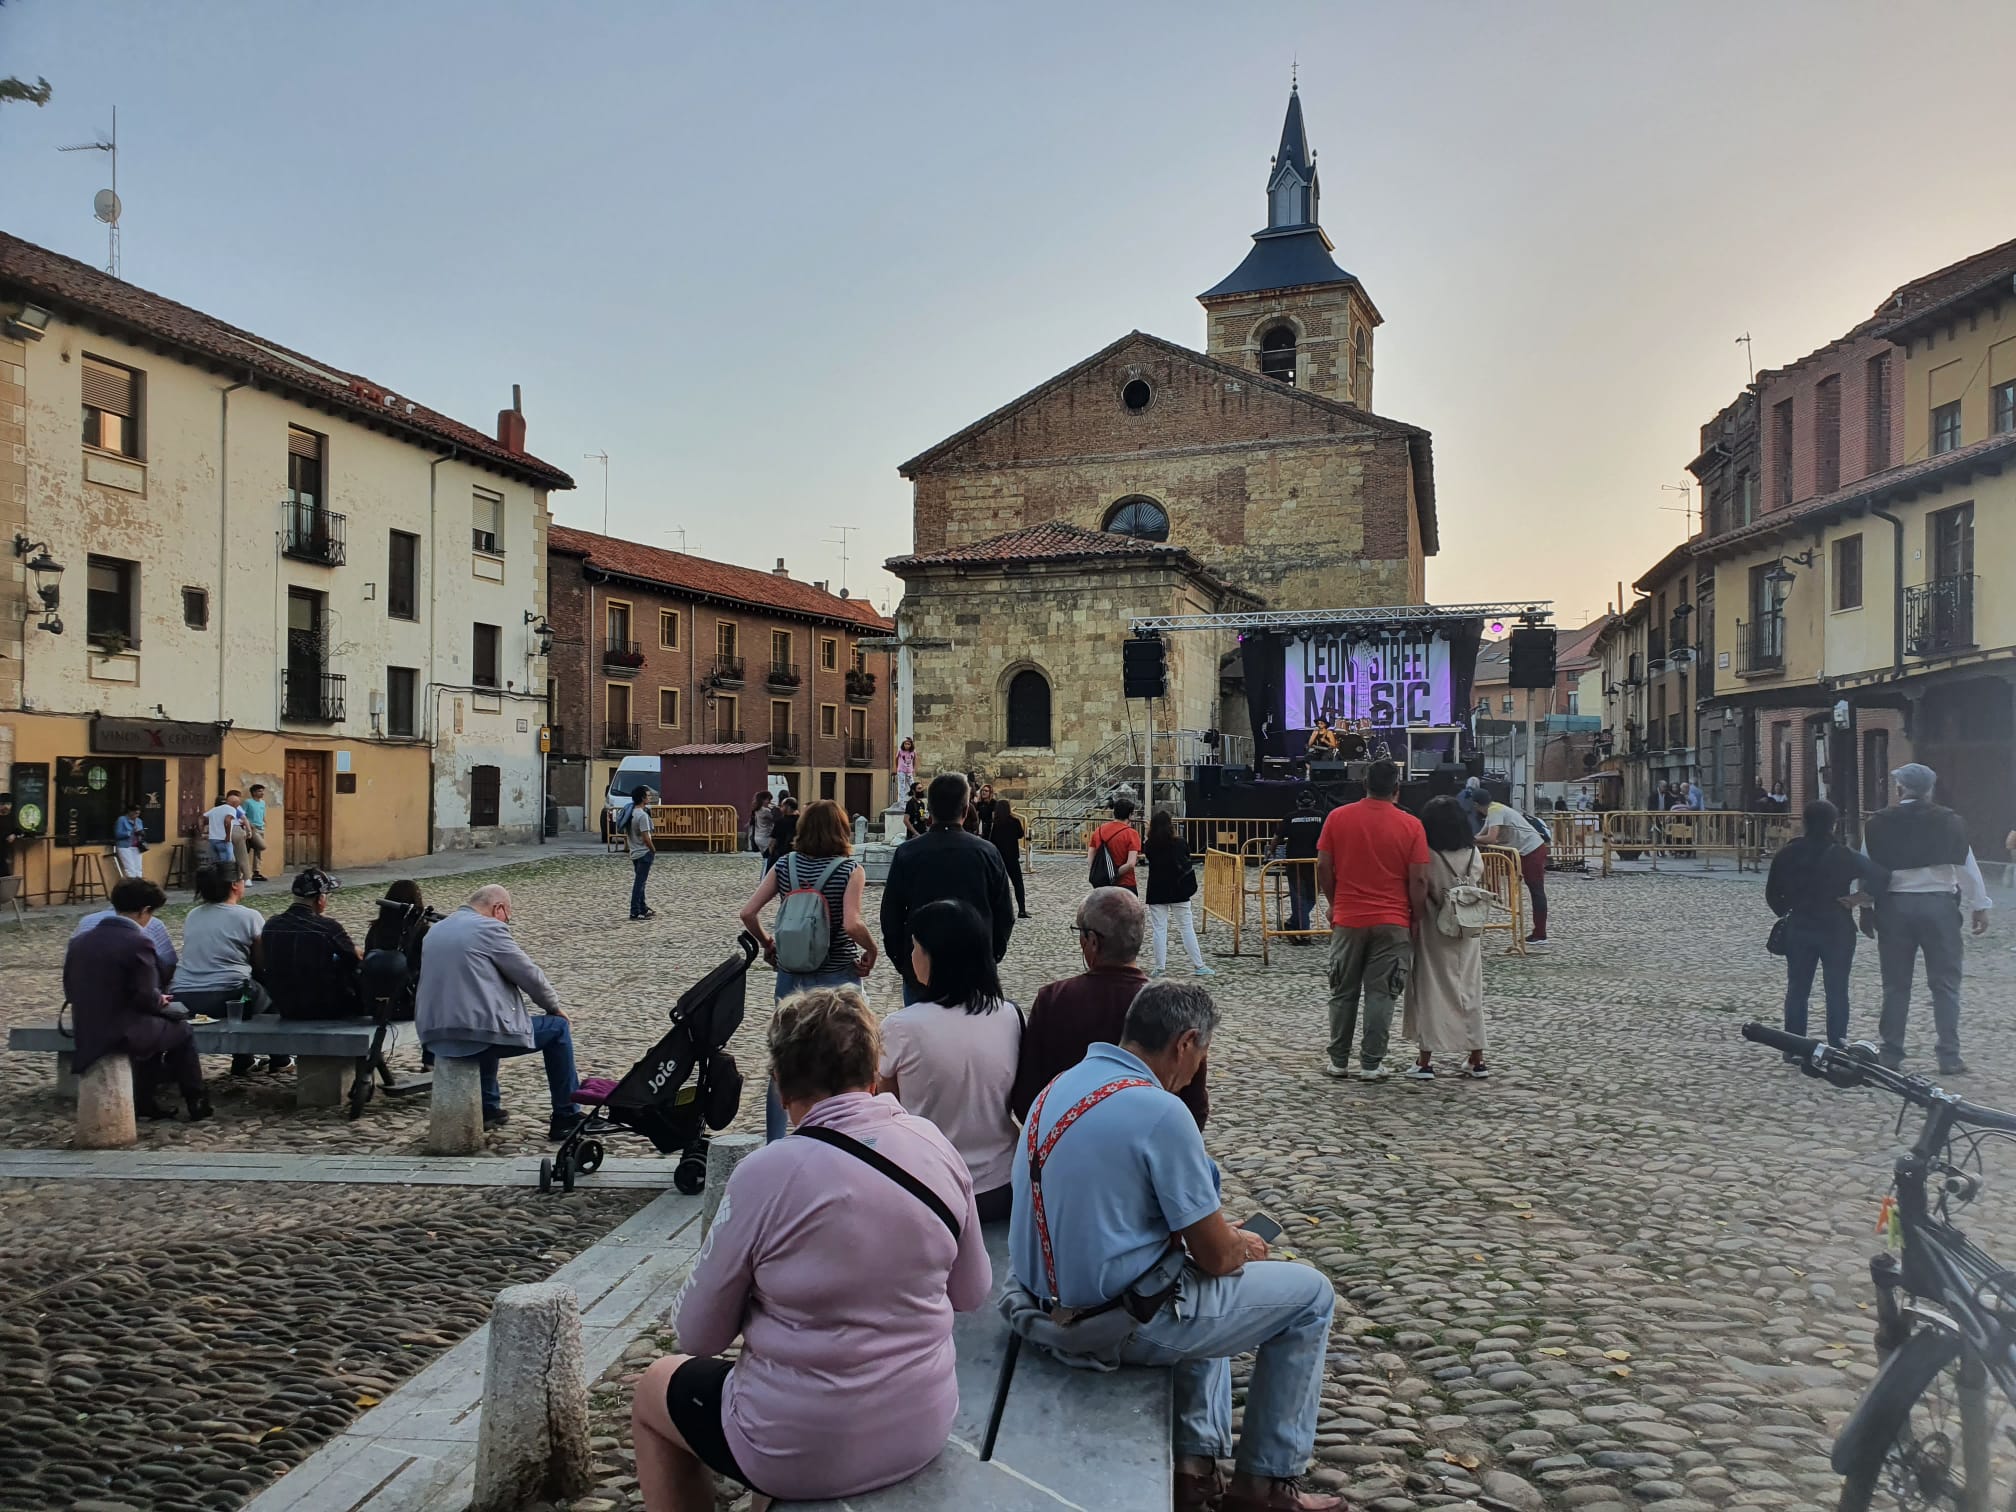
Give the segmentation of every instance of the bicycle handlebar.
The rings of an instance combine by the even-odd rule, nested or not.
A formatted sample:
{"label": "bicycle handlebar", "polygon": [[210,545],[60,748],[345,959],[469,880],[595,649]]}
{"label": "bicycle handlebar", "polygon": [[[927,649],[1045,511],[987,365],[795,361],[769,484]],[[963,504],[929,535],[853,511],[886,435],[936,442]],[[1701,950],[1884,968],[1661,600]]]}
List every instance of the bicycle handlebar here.
{"label": "bicycle handlebar", "polygon": [[1841,1049],[1809,1037],[1798,1036],[1755,1021],[1741,1027],[1742,1037],[1798,1057],[1804,1068],[1844,1088],[1870,1081],[1923,1108],[1944,1107],[1955,1121],[2016,1134],[2016,1116],[1957,1098],[1922,1078],[1912,1077],[1882,1064],[1867,1048]]}

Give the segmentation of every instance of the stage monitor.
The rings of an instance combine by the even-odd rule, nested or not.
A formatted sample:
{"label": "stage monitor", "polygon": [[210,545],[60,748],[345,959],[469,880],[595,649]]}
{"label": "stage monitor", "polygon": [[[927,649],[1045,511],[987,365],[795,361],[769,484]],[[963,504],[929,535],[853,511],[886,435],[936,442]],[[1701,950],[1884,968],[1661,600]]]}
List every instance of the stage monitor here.
{"label": "stage monitor", "polygon": [[1350,719],[1377,728],[1451,724],[1451,643],[1426,627],[1410,628],[1402,638],[1350,641],[1342,631],[1322,631],[1303,641],[1299,636],[1283,638],[1285,726],[1292,729],[1311,729],[1320,715],[1338,725]]}

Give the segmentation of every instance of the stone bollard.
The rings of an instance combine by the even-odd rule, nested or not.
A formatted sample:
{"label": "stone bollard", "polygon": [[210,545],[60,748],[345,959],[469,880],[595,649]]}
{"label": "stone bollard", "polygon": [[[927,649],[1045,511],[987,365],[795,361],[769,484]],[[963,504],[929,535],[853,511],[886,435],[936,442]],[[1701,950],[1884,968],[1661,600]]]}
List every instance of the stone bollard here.
{"label": "stone bollard", "polygon": [[584,1493],[591,1485],[587,1390],[578,1298],[569,1286],[549,1282],[508,1287],[499,1293],[490,1321],[471,1512],[512,1512],[534,1501],[557,1501]]}
{"label": "stone bollard", "polygon": [[437,1057],[433,1071],[426,1150],[431,1155],[467,1155],[484,1149],[479,1062],[477,1057]]}
{"label": "stone bollard", "polygon": [[714,1135],[709,1142],[703,1206],[701,1238],[705,1239],[725,1194],[729,1179],[738,1163],[764,1146],[764,1136],[753,1134]]}
{"label": "stone bollard", "polygon": [[82,1149],[109,1149],[130,1147],[137,1142],[137,1133],[132,1066],[127,1056],[112,1054],[99,1059],[77,1079],[78,1101],[75,1128],[75,1145]]}

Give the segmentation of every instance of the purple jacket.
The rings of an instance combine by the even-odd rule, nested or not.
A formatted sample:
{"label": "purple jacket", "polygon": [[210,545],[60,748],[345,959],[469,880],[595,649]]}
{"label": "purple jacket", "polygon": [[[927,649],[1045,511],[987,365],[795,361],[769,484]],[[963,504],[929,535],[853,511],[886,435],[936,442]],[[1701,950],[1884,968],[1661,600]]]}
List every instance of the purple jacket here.
{"label": "purple jacket", "polygon": [[780,1500],[819,1500],[859,1494],[899,1481],[925,1467],[944,1446],[958,1407],[952,1328],[954,1311],[973,1311],[989,1300],[992,1278],[967,1167],[936,1127],[905,1112],[894,1097],[851,1092],[816,1104],[804,1123],[836,1129],[873,1148],[927,1185],[962,1222],[957,1245],[942,1221],[913,1194],[851,1154],[808,1139],[783,1138],[738,1165],[676,1311],[680,1349],[696,1356],[718,1355],[741,1333],[745,1346],[723,1389],[723,1428],[738,1463],[762,1491]]}

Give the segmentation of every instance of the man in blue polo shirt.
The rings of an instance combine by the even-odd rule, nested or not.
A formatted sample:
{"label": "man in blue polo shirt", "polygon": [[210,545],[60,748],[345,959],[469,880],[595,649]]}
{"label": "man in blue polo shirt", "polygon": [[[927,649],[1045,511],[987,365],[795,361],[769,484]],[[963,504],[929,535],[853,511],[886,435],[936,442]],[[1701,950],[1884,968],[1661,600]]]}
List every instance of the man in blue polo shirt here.
{"label": "man in blue polo shirt", "polygon": [[[1343,1498],[1304,1487],[1299,1480],[1313,1451],[1325,1350],[1336,1295],[1326,1276],[1304,1265],[1269,1261],[1261,1238],[1231,1226],[1222,1213],[1217,1169],[1206,1153],[1195,1119],[1170,1089],[1187,1085],[1205,1058],[1220,1015],[1206,990],[1191,983],[1161,982],[1145,987],[1129,1007],[1119,1044],[1095,1043],[1078,1065],[1058,1075],[1032,1105],[1014,1170],[1010,1252],[1015,1281],[1003,1309],[1035,1307],[1054,1325],[1041,1336],[1068,1363],[1097,1369],[1125,1363],[1172,1367],[1175,1391],[1176,1508],[1182,1512],[1214,1505],[1223,1512],[1339,1512]],[[1221,1485],[1216,1460],[1232,1456],[1230,1357],[1258,1349],[1231,1481]],[[1114,1343],[1073,1356],[1071,1331],[1082,1323]],[[1144,1319],[1130,1330],[1112,1314],[1115,1304]],[[1177,1245],[1188,1257],[1179,1268],[1163,1264]]]}

